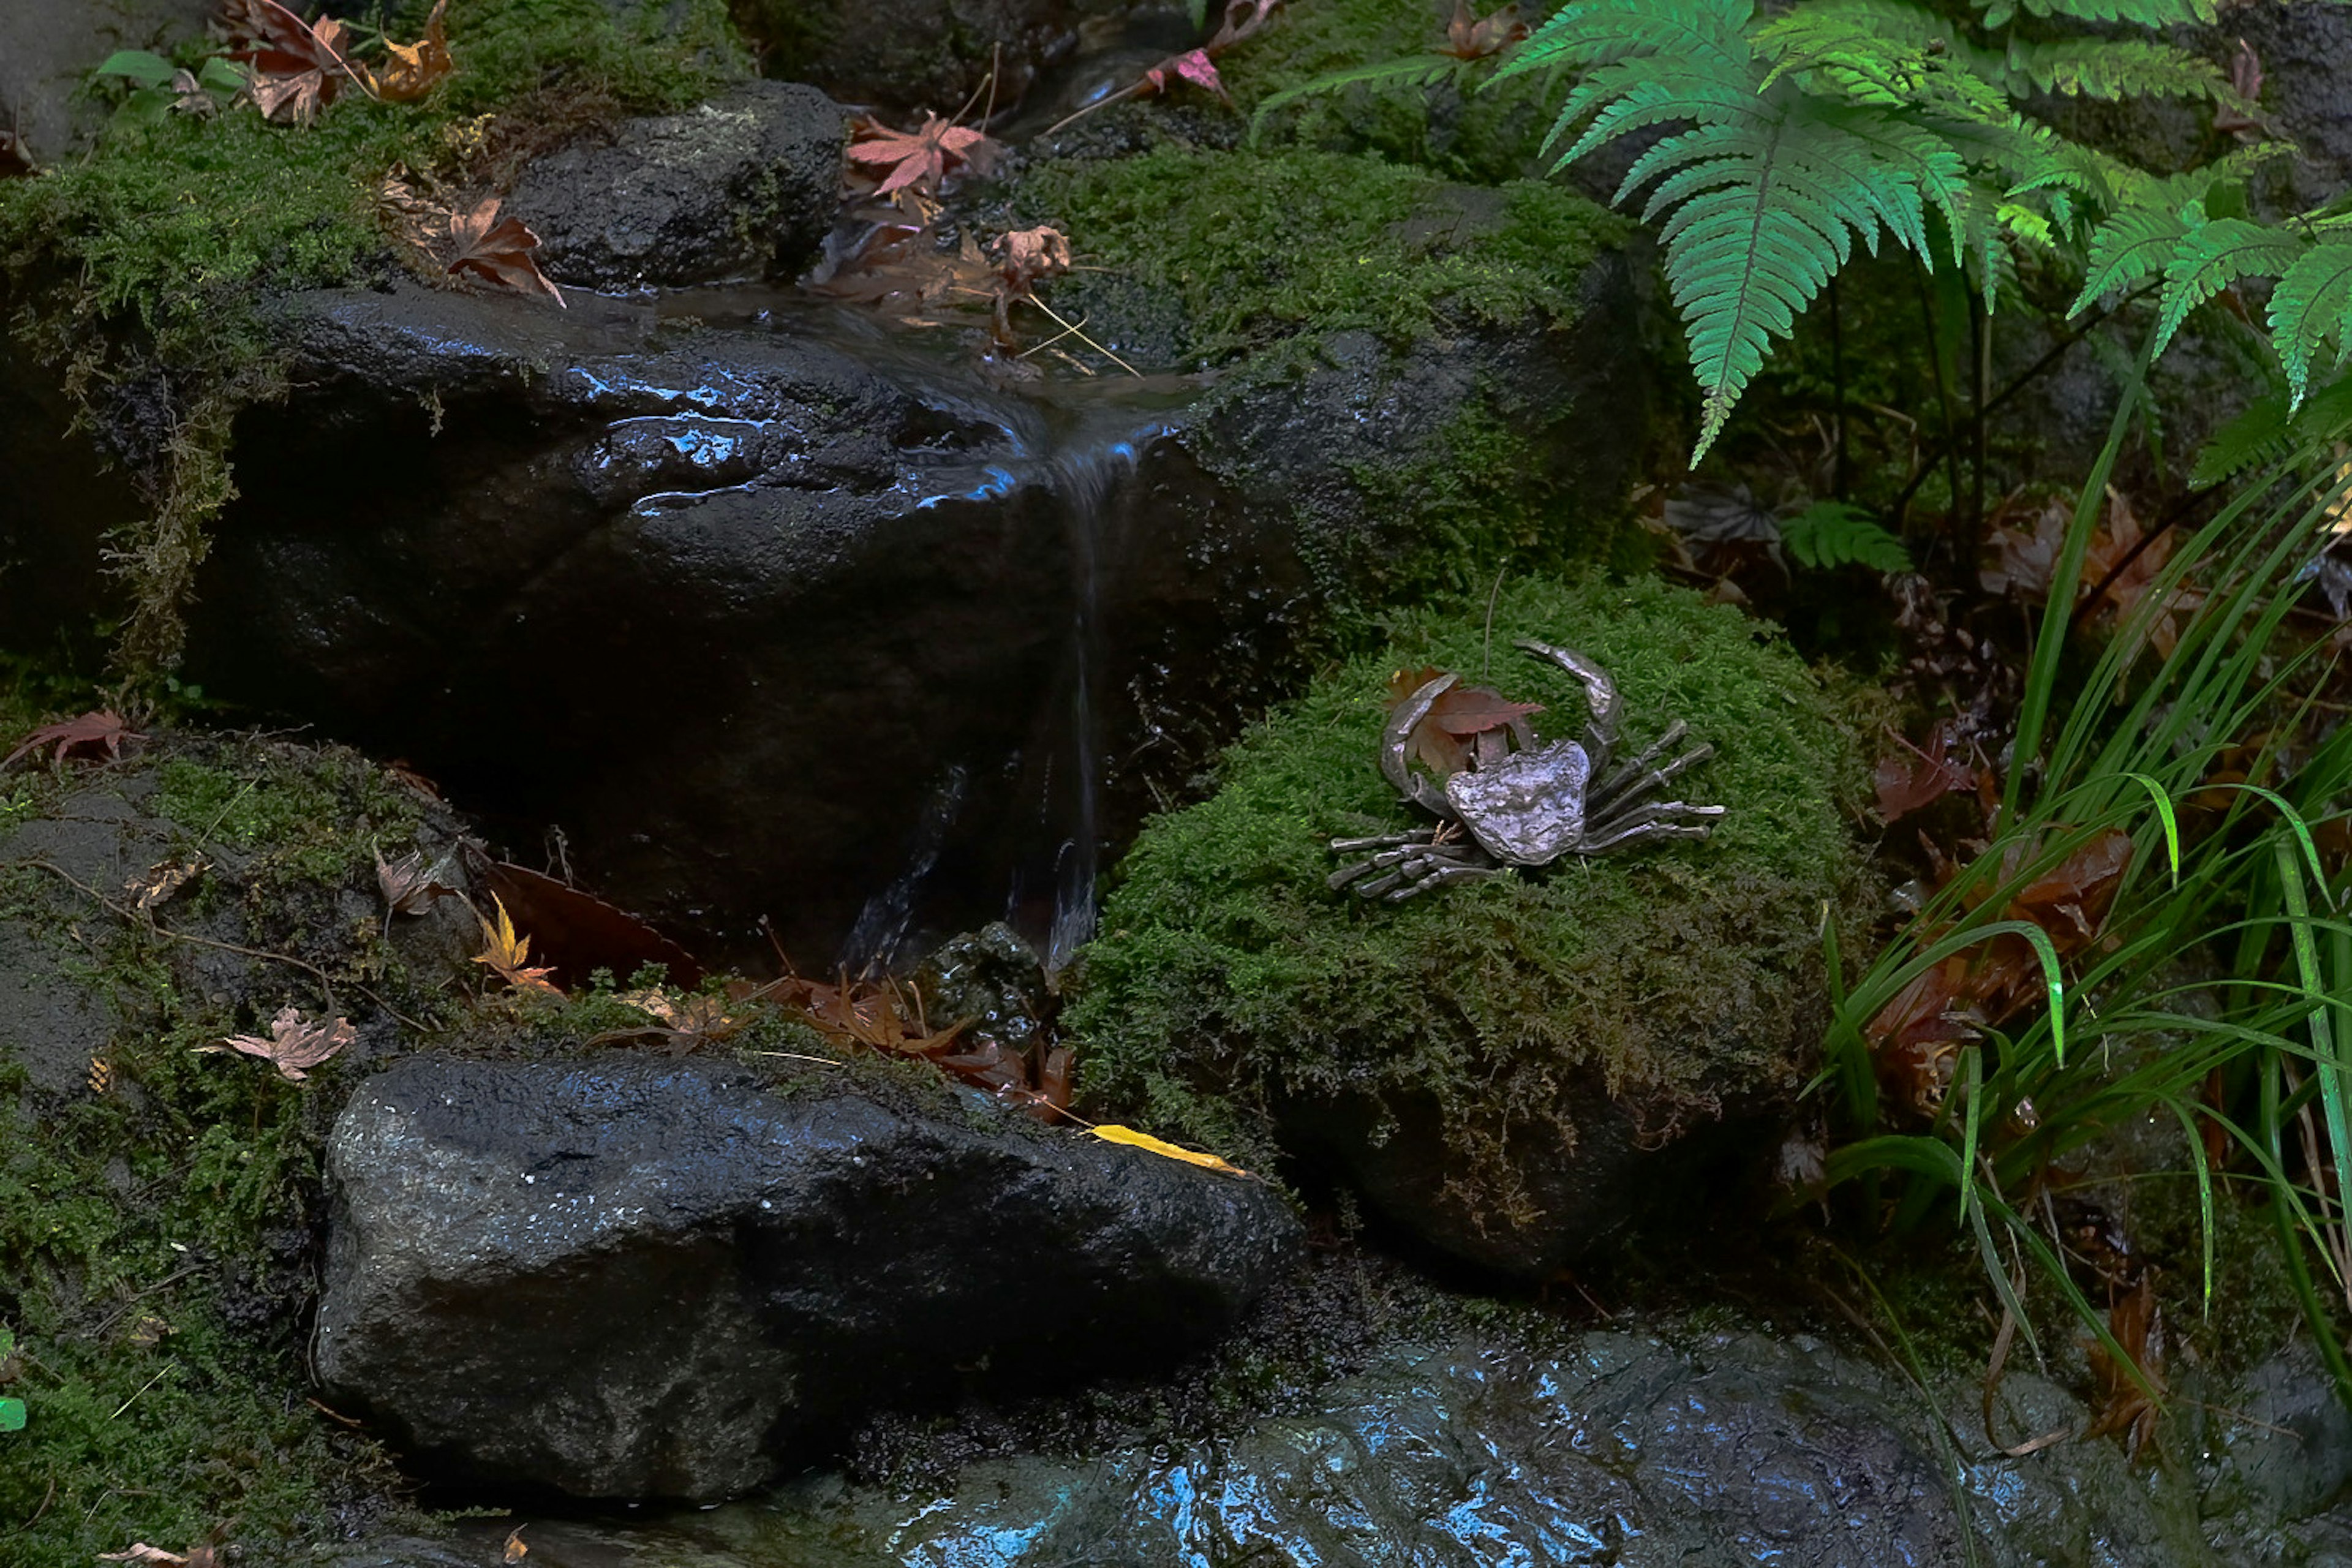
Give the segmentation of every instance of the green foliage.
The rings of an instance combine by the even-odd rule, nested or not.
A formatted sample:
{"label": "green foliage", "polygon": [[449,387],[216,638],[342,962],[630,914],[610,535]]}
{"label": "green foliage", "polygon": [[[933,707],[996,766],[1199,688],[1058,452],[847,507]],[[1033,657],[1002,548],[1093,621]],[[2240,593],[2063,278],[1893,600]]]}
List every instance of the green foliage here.
{"label": "green foliage", "polygon": [[[1948,1194],[1978,1239],[1997,1291],[2009,1291],[2002,1230],[2104,1341],[2107,1327],[2016,1203],[2040,1174],[2111,1127],[2177,1123],[2200,1201],[2205,1297],[2214,1296],[2221,1206],[2245,1195],[2272,1210],[2294,1292],[2347,1400],[2352,1402],[2352,1363],[2342,1351],[2345,1237],[2309,1167],[2352,1160],[2352,1045],[2341,1003],[2352,983],[2352,927],[2342,921],[2352,869],[2321,856],[2315,834],[2346,816],[2341,802],[2352,781],[2352,731],[2341,728],[2292,762],[2277,738],[2308,732],[2291,690],[2328,656],[2324,636],[2295,630],[2298,578],[2330,538],[2328,521],[2347,499],[2336,446],[2352,428],[2352,404],[2332,400],[2332,422],[2301,426],[2293,448],[2244,480],[2215,518],[2181,542],[2089,668],[2069,661],[2068,622],[2116,455],[2144,389],[2145,364],[2125,395],[2061,551],[2032,666],[1999,832],[1843,997],[1829,1040],[1831,1071],[1857,1141],[1832,1154],[1831,1180],[1901,1172],[1918,1192]],[[2101,942],[2067,978],[2061,1008],[1960,1048],[1954,1087],[1934,1128],[1884,1124],[1872,1073],[1869,1026],[1905,988],[1951,953],[1968,952],[1990,937],[2011,899],[2098,833],[2127,830],[2136,850]],[[2182,620],[2173,650],[2148,668],[2140,657],[2158,617]],[[2235,1169],[2215,1168],[2203,1140],[2215,1130]],[[2173,595],[2195,565],[2202,592],[2184,605]],[[2242,763],[2221,761],[2246,736],[2267,736]]]}
{"label": "green foliage", "polygon": [[1818,569],[1860,564],[1884,574],[1908,573],[1914,569],[1906,546],[1865,511],[1848,503],[1832,500],[1818,502],[1780,524],[1781,544],[1801,564]]}
{"label": "green foliage", "polygon": [[[1661,221],[1669,284],[1685,323],[1703,400],[1695,460],[1709,448],[1769,351],[1860,247],[1874,252],[1884,233],[1931,268],[1949,264],[1973,272],[1990,306],[2013,272],[2011,247],[2052,248],[2092,213],[2182,192],[2060,137],[2020,113],[2016,102],[2038,91],[2109,100],[2172,95],[2248,108],[2211,66],[2158,39],[2041,39],[2005,32],[2016,8],[1997,5],[1966,26],[1912,0],[1806,0],[1778,15],[1759,15],[1748,0],[1579,0],[1563,7],[1505,63],[1496,79],[1564,68],[1580,72],[1552,129],[1562,165],[1624,137],[1663,130],[1664,135],[1632,163],[1617,199],[1646,193],[1644,218]],[[2154,0],[2056,0],[2033,13],[2089,21],[2186,16],[2199,7]],[[2234,252],[2186,264],[2177,294],[2183,313],[2254,260]]]}
{"label": "green foliage", "polygon": [[[1845,823],[1862,784],[1858,748],[1804,667],[1738,614],[1660,583],[1588,579],[1569,585],[1525,580],[1504,586],[1494,614],[1491,671],[1482,605],[1401,617],[1392,647],[1349,663],[1231,749],[1213,796],[1149,823],[1119,870],[1065,1021],[1078,1041],[1086,1096],[1116,1116],[1252,1161],[1265,1158],[1274,1104],[1289,1096],[1320,1104],[1359,1094],[1391,1108],[1435,1103],[1458,1161],[1446,1176],[1496,1205],[1517,1204],[1503,1146],[1512,1126],[1561,1126],[1560,1084],[1588,1074],[1664,1116],[1786,1069],[1821,979],[1814,945],[1824,903],[1850,897],[1858,862]],[[1509,649],[1517,635],[1569,641],[1609,667],[1625,695],[1633,743],[1680,717],[1719,751],[1690,781],[1691,796],[1731,805],[1714,839],[1580,861],[1389,905],[1332,892],[1329,837],[1395,831],[1416,821],[1375,765],[1391,671],[1429,663],[1549,705],[1538,727],[1574,732],[1585,712],[1574,681]]]}
{"label": "green foliage", "polygon": [[1195,353],[1217,361],[1310,327],[1318,332],[1366,328],[1400,342],[1423,335],[1441,321],[1516,322],[1538,311],[1561,322],[1572,319],[1583,268],[1622,232],[1619,222],[1589,202],[1540,182],[1512,182],[1468,209],[1433,175],[1368,158],[1296,151],[1265,154],[1208,153],[1171,145],[1131,159],[1047,165],[1024,181],[1023,200],[1038,213],[1060,218],[1087,259],[1181,297],[1191,321]]}

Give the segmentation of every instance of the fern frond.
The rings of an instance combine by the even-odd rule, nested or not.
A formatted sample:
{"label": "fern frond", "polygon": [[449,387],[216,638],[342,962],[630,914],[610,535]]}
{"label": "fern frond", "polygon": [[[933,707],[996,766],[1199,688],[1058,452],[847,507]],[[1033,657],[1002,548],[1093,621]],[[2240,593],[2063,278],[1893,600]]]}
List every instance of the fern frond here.
{"label": "fern frond", "polygon": [[2135,284],[2165,269],[2179,242],[2189,234],[2189,224],[2171,211],[2148,207],[2126,207],[2101,225],[2093,235],[2084,288],[2067,313],[2076,314],[2100,297]]}
{"label": "fern frond", "polygon": [[2256,401],[2218,430],[2198,454],[2189,482],[2200,487],[2216,485],[2246,471],[2319,442],[2352,425],[2352,375],[2330,383],[2296,405],[2285,392],[2273,392]]}
{"label": "fern frond", "polygon": [[2164,267],[2166,281],[2151,353],[2160,353],[2190,311],[2244,276],[2272,276],[2286,268],[2306,250],[2305,241],[2289,232],[2235,217],[2214,220],[2191,229],[2179,243]]}
{"label": "fern frond", "polygon": [[2130,98],[2187,98],[2206,100],[2252,114],[2253,108],[2210,62],[2158,40],[2101,37],[2040,42],[2011,39],[2005,63],[2012,93],[2021,97],[2029,90],[2114,101]]}
{"label": "fern frond", "polygon": [[1801,564],[1820,570],[1857,563],[1888,574],[1906,574],[1914,568],[1904,542],[1883,527],[1864,510],[1843,501],[1822,500],[1779,523],[1781,543]]}
{"label": "fern frond", "polygon": [[1664,5],[1644,0],[1571,0],[1542,25],[1496,69],[1495,80],[1534,70],[1565,67],[1583,68],[1650,55],[1681,59],[1696,70],[1727,67],[1743,68],[1751,54],[1747,34],[1754,11],[1749,0],[1672,0]]}
{"label": "fern frond", "polygon": [[2272,339],[2289,383],[2290,408],[2303,403],[2314,354],[2332,337],[2337,344],[2338,359],[2352,342],[2352,241],[2341,240],[2320,244],[2285,268],[2271,298],[2269,318]]}
{"label": "fern frond", "polygon": [[1269,95],[1257,105],[1252,116],[1248,138],[1254,146],[1267,118],[1277,110],[1309,98],[1332,94],[1360,84],[1380,87],[1425,87],[1461,69],[1464,62],[1445,55],[1423,54],[1329,72]]}
{"label": "fern frond", "polygon": [[2036,17],[2112,23],[2120,22],[2155,28],[2213,22],[2216,13],[2215,0],[1971,0],[1984,14],[1984,25],[1994,27],[2006,26],[2021,10]]}

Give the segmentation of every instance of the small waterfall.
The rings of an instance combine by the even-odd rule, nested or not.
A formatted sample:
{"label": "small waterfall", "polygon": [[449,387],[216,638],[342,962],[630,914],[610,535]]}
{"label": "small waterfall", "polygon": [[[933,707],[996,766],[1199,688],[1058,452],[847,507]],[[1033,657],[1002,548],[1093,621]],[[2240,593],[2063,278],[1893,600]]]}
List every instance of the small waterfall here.
{"label": "small waterfall", "polygon": [[887,970],[896,959],[912,926],[919,893],[936,866],[970,790],[970,771],[962,763],[952,764],[929,796],[909,844],[907,866],[888,886],[867,899],[842,944],[840,963],[853,975]]}
{"label": "small waterfall", "polygon": [[1048,979],[1057,976],[1094,931],[1099,865],[1098,799],[1101,777],[1095,680],[1103,662],[1102,593],[1103,554],[1112,537],[1111,526],[1122,482],[1134,471],[1136,446],[1124,439],[1106,448],[1084,449],[1061,456],[1054,465],[1066,502],[1072,569],[1071,708],[1063,809],[1055,814],[1066,833],[1055,852],[1053,912],[1042,956]]}

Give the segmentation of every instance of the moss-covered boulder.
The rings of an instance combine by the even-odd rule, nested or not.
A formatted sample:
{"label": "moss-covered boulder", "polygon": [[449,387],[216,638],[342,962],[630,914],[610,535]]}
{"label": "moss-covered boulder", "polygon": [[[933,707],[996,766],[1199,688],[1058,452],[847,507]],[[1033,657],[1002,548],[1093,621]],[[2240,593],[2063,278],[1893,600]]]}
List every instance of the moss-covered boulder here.
{"label": "moss-covered boulder", "polygon": [[1750,619],[1654,581],[1614,582],[1507,585],[1494,609],[1492,684],[1508,696],[1547,703],[1538,732],[1575,733],[1586,712],[1570,679],[1510,650],[1518,635],[1567,642],[1603,663],[1623,690],[1627,745],[1645,743],[1678,717],[1717,754],[1679,784],[1685,797],[1729,807],[1711,841],[1651,847],[1383,904],[1331,891],[1328,838],[1396,831],[1414,822],[1375,766],[1391,672],[1428,664],[1480,677],[1489,642],[1477,611],[1405,616],[1389,650],[1352,661],[1233,747],[1213,796],[1150,823],[1124,864],[1083,967],[1067,1025],[1081,1041],[1084,1089],[1097,1105],[1261,1160],[1276,1145],[1339,1172],[1386,1215],[1445,1250],[1512,1273],[1540,1274],[1617,1229],[1673,1165],[1721,1142],[1700,1131],[1769,1121],[1796,1097],[1826,1014],[1820,933],[1824,912],[1854,909],[1863,879],[1848,828],[1864,784],[1856,742],[1812,673]]}

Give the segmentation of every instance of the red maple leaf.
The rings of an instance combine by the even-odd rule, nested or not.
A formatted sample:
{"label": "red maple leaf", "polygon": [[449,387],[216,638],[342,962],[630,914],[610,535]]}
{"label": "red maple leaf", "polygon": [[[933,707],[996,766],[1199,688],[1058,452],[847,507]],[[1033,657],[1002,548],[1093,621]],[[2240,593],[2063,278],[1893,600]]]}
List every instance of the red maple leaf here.
{"label": "red maple leaf", "polygon": [[120,759],[125,742],[144,739],[111,710],[99,710],[37,729],[5,758],[0,758],[0,767],[5,767],[45,746],[55,746],[50,761],[58,763],[76,754],[95,758],[101,754],[108,760]]}
{"label": "red maple leaf", "polygon": [[925,125],[912,132],[898,132],[869,118],[854,124],[848,155],[856,163],[890,166],[874,195],[887,195],[901,189],[912,189],[921,195],[935,195],[947,174],[958,166],[977,164],[993,151],[995,144],[981,132],[949,122],[927,113]]}
{"label": "red maple leaf", "polygon": [[374,97],[375,85],[364,68],[347,58],[348,26],[331,17],[310,25],[275,0],[223,0],[223,19],[235,48],[229,57],[247,64],[254,75],[249,95],[267,119],[310,122],[347,80]]}
{"label": "red maple leaf", "polygon": [[1475,18],[1468,0],[1456,0],[1454,13],[1447,27],[1447,42],[1436,51],[1467,61],[1489,57],[1529,36],[1530,28],[1521,16],[1517,3],[1507,4],[1483,18]]}

